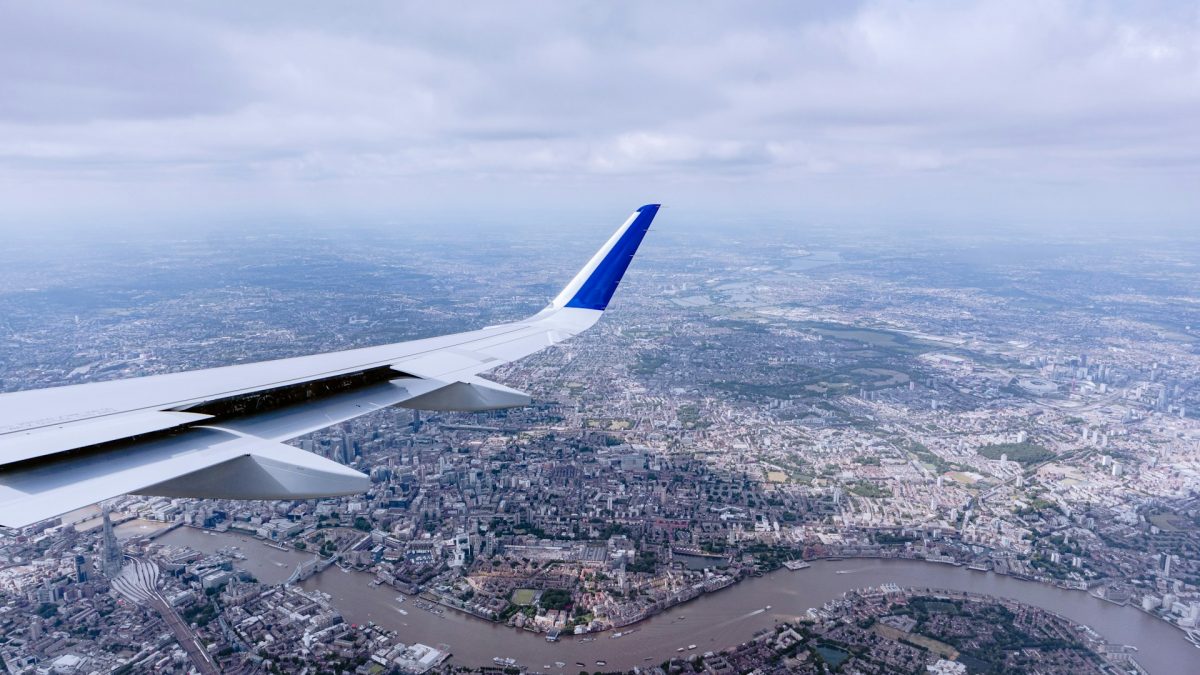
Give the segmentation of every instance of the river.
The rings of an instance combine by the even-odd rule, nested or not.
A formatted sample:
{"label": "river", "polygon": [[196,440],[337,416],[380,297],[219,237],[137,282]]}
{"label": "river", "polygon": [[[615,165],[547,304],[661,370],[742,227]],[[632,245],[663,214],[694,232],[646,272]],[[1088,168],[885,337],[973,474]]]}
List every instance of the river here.
{"label": "river", "polygon": [[805,271],[840,263],[843,262],[840,253],[835,251],[817,251],[805,256],[800,256],[790,259],[788,265],[788,269],[795,271]]}
{"label": "river", "polygon": [[236,547],[247,559],[234,562],[236,566],[249,572],[262,583],[277,584],[286,581],[298,564],[313,559],[313,555],[291,550],[281,550],[268,545],[263,541],[248,535],[230,532],[218,533],[186,527],[182,527],[156,538],[156,543],[175,545],[184,545],[206,553],[213,553],[223,547]]}
{"label": "river", "polygon": [[[1200,656],[1181,631],[1134,608],[1116,606],[1079,591],[1066,590],[1005,576],[923,561],[854,559],[839,561],[814,561],[810,568],[794,572],[781,570],[702,597],[623,630],[633,633],[615,639],[605,632],[586,642],[573,636],[551,645],[544,638],[447,609],[440,616],[416,608],[411,599],[398,604],[399,592],[386,586],[370,587],[371,575],[332,568],[301,583],[304,588],[321,590],[332,595],[334,605],[353,623],[372,621],[397,631],[402,641],[449,645],[455,664],[490,665],[494,656],[511,657],[527,667],[552,672],[576,673],[584,667],[593,671],[597,660],[605,660],[609,669],[655,664],[677,654],[676,648],[695,644],[697,652],[722,649],[748,640],[756,631],[803,614],[852,589],[892,582],[902,586],[943,588],[1006,597],[1051,610],[1094,629],[1111,642],[1137,646],[1137,661],[1153,674],[1185,672]],[[279,565],[307,559],[308,555],[279,551],[251,538],[237,535],[210,535],[184,528],[165,535],[159,540],[210,550],[234,543],[251,559],[243,563],[264,581],[279,581],[291,572]]]}

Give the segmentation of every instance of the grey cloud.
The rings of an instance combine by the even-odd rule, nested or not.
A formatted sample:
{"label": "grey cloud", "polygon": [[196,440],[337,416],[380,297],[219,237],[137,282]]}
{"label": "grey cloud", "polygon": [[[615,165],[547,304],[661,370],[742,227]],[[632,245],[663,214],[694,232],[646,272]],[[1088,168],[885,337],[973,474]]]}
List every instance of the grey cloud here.
{"label": "grey cloud", "polygon": [[226,112],[235,107],[243,94],[237,65],[218,49],[211,35],[193,28],[188,23],[124,8],[108,8],[93,4],[9,3],[0,22],[0,119],[35,124],[59,124],[134,117],[165,117]]}
{"label": "grey cloud", "polygon": [[234,208],[277,209],[282,198],[336,210],[341,204],[367,205],[381,211],[470,191],[481,199],[520,196],[539,202],[544,192],[578,198],[587,186],[600,200],[640,187],[720,209],[744,194],[784,207],[799,200],[888,218],[897,206],[912,210],[906,192],[963,194],[958,203],[930,204],[961,213],[969,209],[968,196],[1025,184],[1021,189],[1062,212],[1048,185],[1094,185],[1097,207],[1081,200],[1078,216],[1100,209],[1116,186],[1145,186],[1164,206],[1147,205],[1146,218],[1200,213],[1197,198],[1177,187],[1200,174],[1200,62],[1197,16],[1185,3],[971,2],[829,3],[325,3],[13,4],[0,24],[0,198],[20,217],[63,209],[61,200],[48,200],[67,191],[91,210],[119,209],[151,188],[165,211],[228,201]]}

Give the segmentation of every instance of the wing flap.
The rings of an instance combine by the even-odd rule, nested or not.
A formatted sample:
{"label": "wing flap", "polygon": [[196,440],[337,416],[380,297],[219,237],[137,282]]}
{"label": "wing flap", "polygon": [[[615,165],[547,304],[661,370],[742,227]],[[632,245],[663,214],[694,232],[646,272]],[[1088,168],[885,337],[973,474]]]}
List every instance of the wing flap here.
{"label": "wing flap", "polygon": [[446,385],[444,382],[415,378],[401,378],[339,395],[295,405],[256,415],[228,420],[206,426],[275,441],[284,441],[400,403]]}
{"label": "wing flap", "polygon": [[209,419],[210,415],[196,413],[154,410],[134,412],[100,417],[74,422],[56,424],[0,435],[0,457],[5,465],[79,448],[167,430]]}
{"label": "wing flap", "polygon": [[[20,527],[122,494],[142,492],[152,486],[167,483],[178,489],[181,484],[169,482],[182,476],[199,475],[203,470],[247,456],[262,456],[268,472],[276,476],[276,481],[263,486],[264,497],[249,496],[247,492],[242,498],[280,498],[279,485],[297,487],[297,498],[309,497],[312,490],[300,490],[304,484],[297,476],[285,481],[277,475],[284,469],[269,466],[272,461],[303,468],[316,483],[322,478],[310,475],[320,469],[330,475],[327,487],[345,486],[353,481],[344,475],[348,469],[300,449],[220,429],[197,427],[177,436],[78,455],[66,455],[47,461],[0,469],[0,526]],[[347,494],[364,490],[369,484],[368,477],[358,474],[361,478]]]}

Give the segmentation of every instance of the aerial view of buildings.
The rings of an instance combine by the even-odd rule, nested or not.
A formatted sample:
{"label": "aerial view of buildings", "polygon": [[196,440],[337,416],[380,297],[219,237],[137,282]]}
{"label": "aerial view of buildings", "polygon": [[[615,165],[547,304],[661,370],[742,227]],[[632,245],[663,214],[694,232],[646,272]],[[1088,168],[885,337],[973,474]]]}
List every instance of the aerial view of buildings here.
{"label": "aerial view of buildings", "polygon": [[[295,444],[370,474],[373,486],[364,494],[331,499],[264,502],[127,497],[2,536],[3,659],[10,672],[191,672],[417,672],[488,667],[547,672],[707,668],[710,672],[833,667],[830,649],[848,653],[855,672],[911,672],[973,663],[953,632],[896,641],[917,626],[888,608],[921,597],[958,597],[938,579],[952,574],[1007,577],[1150,618],[1171,632],[1142,640],[1098,626],[1051,601],[1007,605],[1045,635],[998,642],[983,650],[1015,670],[1029,649],[1051,650],[1061,672],[1121,672],[1172,646],[1188,654],[1200,615],[1195,514],[1200,428],[1188,412],[1198,406],[1190,250],[1126,249],[1120,273],[1107,267],[1105,241],[1067,242],[1051,253],[1022,253],[1003,263],[958,266],[950,242],[851,241],[817,229],[782,244],[747,227],[736,236],[716,230],[698,236],[667,227],[650,239],[610,314],[592,333],[491,373],[497,380],[534,393],[532,406],[486,413],[381,412],[301,438]],[[433,240],[356,243],[350,237],[309,263],[301,285],[276,274],[304,254],[305,241],[264,256],[238,241],[211,245],[246,272],[228,286],[209,286],[210,269],[181,242],[85,299],[64,298],[63,275],[47,261],[14,262],[5,273],[4,387],[59,384],[285,356],[435,333],[451,320],[484,325],[535,309],[559,270],[528,272],[525,252],[463,249],[448,258]],[[925,583],[897,586],[899,572],[839,577],[848,583],[802,608],[770,600],[712,637],[684,624],[697,598],[736,598],[749,583],[802,587],[837,560],[898,560],[927,569]],[[142,290],[166,269],[174,282],[168,289]],[[650,637],[676,625],[679,645]],[[390,262],[402,245],[413,267]],[[288,311],[300,302],[320,308],[317,314]],[[431,302],[409,289],[440,288]],[[473,279],[485,256],[492,275]],[[75,274],[102,274],[108,260]]]}

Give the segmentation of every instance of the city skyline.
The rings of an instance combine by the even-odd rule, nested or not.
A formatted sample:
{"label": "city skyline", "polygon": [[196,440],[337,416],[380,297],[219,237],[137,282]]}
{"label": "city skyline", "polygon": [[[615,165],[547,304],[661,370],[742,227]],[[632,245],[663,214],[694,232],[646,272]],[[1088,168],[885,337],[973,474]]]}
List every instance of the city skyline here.
{"label": "city skyline", "polygon": [[[304,605],[303,632],[335,628],[315,651],[269,650],[273,658],[337,662],[337,640],[361,645],[353,658],[444,659],[446,669],[512,658],[532,672],[596,671],[598,659],[621,669],[673,659],[767,665],[834,640],[843,652],[876,634],[829,632],[839,616],[856,615],[949,644],[933,623],[908,624],[891,606],[927,587],[1013,596],[1099,630],[1099,639],[1072,633],[1087,652],[1138,661],[1152,673],[1194,649],[1171,624],[1196,633],[1195,493],[1200,467],[1195,356],[1194,241],[1086,244],[988,236],[873,240],[845,233],[816,242],[806,233],[699,231],[690,236],[651,231],[605,322],[566,345],[489,375],[534,397],[533,406],[489,414],[411,414],[394,409],[297,440],[299,448],[371,473],[372,485],[365,496],[316,501],[244,502],[127,497],[113,503],[129,562],[112,589],[141,601],[116,613],[211,641],[214,660],[233,668],[251,640],[283,646],[293,634],[275,628],[270,639],[251,620]],[[248,233],[96,249],[83,260],[36,247],[0,258],[3,391],[150,374],[377,344],[512,320],[544,304],[562,281],[557,270],[529,277],[529,261],[554,258],[562,242],[535,237],[463,246],[451,257],[437,237],[296,235],[263,247]],[[106,589],[100,519],[88,511],[5,535],[0,583],[14,616],[108,610],[109,594],[75,597],[80,556],[93,589]],[[105,664],[114,629],[96,624],[103,637],[56,642],[53,616],[7,656],[49,660],[70,656]],[[778,623],[781,652],[736,646]],[[877,658],[912,664],[934,656],[897,648]],[[1047,630],[1074,631],[1030,616],[1026,641]],[[117,652],[128,659],[170,658],[175,646],[158,652]],[[216,632],[217,616],[246,625],[231,636]],[[711,647],[682,635],[715,632]],[[218,587],[223,595],[207,603],[202,591]],[[1045,658],[1065,667],[1068,652]],[[177,570],[148,581],[150,569]],[[801,594],[786,603],[779,588]]]}

